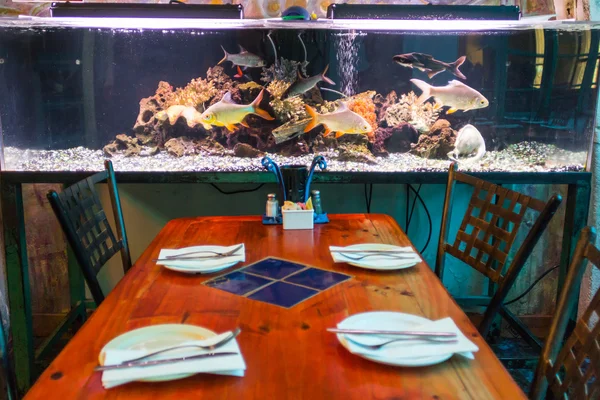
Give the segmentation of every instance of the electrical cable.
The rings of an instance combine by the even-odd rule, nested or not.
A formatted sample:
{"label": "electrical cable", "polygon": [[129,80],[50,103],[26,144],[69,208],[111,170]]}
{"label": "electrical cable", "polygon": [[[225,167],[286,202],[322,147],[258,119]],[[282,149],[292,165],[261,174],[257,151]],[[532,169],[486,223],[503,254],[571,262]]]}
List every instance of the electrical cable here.
{"label": "electrical cable", "polygon": [[[422,205],[424,210],[425,210],[428,220],[429,227],[428,236],[427,240],[424,246],[420,252],[421,254],[425,251],[429,244],[432,236],[432,228],[433,230],[432,219],[430,213],[424,201],[420,195],[418,191],[415,190],[412,186],[413,185],[408,185],[408,189],[412,190],[416,197]],[[408,230],[407,228],[407,232],[408,234]]]}
{"label": "electrical cable", "polygon": [[[416,197],[415,197],[410,213],[407,220],[407,225],[406,223],[407,228],[406,228],[408,231],[408,228],[412,219],[417,199]],[[422,186],[420,183],[416,191],[417,195],[419,193]]]}
{"label": "electrical cable", "polygon": [[227,192],[223,190],[217,186],[213,183],[209,184],[222,194],[229,195],[243,193],[247,193],[254,192],[258,190],[264,186],[264,184],[261,184],[255,188],[251,189],[244,189],[235,191]]}
{"label": "electrical cable", "polygon": [[[366,205],[367,213],[371,213],[371,207],[373,188],[373,184],[365,184],[364,187],[364,192]],[[367,186],[370,186],[369,191],[367,191]]]}
{"label": "electrical cable", "polygon": [[551,272],[560,267],[557,265],[546,271],[537,278],[525,291],[513,299],[507,302],[504,302],[504,306],[511,304],[519,300],[530,292],[535,286],[538,283],[546,276]]}

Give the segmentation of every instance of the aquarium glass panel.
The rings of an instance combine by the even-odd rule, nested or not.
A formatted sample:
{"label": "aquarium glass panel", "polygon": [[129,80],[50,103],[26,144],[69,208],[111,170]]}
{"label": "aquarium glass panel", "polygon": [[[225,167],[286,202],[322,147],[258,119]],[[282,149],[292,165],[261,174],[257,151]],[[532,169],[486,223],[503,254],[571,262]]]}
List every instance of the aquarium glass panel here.
{"label": "aquarium glass panel", "polygon": [[0,20],[0,114],[2,169],[10,171],[95,171],[103,169],[103,160],[110,157],[117,171],[261,171],[260,157],[268,155],[279,164],[309,164],[317,153],[326,157],[329,171],[366,172],[445,171],[453,159],[465,170],[517,172],[585,171],[595,124],[598,83],[599,32],[595,23],[464,21],[411,21],[329,20],[301,23],[263,20],[79,19]]}

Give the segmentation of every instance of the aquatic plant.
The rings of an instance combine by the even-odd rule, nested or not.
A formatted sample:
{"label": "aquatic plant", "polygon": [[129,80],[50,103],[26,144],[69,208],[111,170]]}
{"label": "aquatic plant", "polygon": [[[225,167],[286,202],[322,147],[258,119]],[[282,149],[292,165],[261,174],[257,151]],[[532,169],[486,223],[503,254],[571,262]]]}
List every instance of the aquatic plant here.
{"label": "aquatic plant", "polygon": [[266,89],[270,93],[273,98],[277,99],[281,99],[281,98],[286,91],[291,85],[291,82],[275,79],[269,83]]}
{"label": "aquatic plant", "polygon": [[292,83],[298,78],[298,69],[305,76],[307,75],[306,68],[309,64],[307,61],[301,62],[280,58],[280,63],[274,63],[268,67],[263,67],[261,74],[261,81],[266,83],[276,80],[284,81]]}
{"label": "aquatic plant", "polygon": [[218,91],[215,87],[212,81],[200,78],[196,78],[191,80],[184,88],[178,88],[165,98],[167,99],[168,106],[178,105],[189,106],[197,108],[204,104],[216,95],[217,95]]}
{"label": "aquatic plant", "polygon": [[403,94],[400,98],[397,103],[386,108],[384,119],[389,127],[393,127],[404,123],[408,123],[414,126],[419,132],[424,133],[429,131],[434,123],[438,118],[440,109],[436,109],[433,104],[429,103],[418,104],[416,94],[412,91],[407,94]]}
{"label": "aquatic plant", "polygon": [[294,96],[283,100],[275,98],[269,103],[274,110],[275,118],[282,122],[295,121],[306,118],[307,114],[305,110],[304,103],[300,96]]}

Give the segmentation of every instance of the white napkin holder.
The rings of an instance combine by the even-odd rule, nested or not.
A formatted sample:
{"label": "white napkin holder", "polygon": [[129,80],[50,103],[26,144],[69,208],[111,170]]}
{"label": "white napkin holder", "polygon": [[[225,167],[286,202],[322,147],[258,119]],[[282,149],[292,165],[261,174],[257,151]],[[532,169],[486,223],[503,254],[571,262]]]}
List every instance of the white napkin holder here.
{"label": "white napkin holder", "polygon": [[314,228],[314,210],[282,210],[283,230],[309,230]]}

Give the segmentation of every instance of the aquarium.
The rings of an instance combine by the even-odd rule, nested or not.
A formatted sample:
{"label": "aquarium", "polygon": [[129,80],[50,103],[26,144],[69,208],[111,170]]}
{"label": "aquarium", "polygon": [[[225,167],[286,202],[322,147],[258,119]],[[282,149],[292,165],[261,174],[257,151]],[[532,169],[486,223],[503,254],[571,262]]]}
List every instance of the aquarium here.
{"label": "aquarium", "polygon": [[260,160],[265,154],[279,164],[309,164],[316,155],[324,155],[329,171],[386,173],[420,171],[445,171],[453,159],[467,171],[538,172],[574,172],[586,170],[595,126],[598,80],[599,27],[593,22],[328,20],[308,21],[254,20],[86,18],[24,19],[0,20],[0,107],[2,171],[95,171],[103,169],[103,160],[110,157],[117,171],[201,171],[238,172],[263,170]]}

